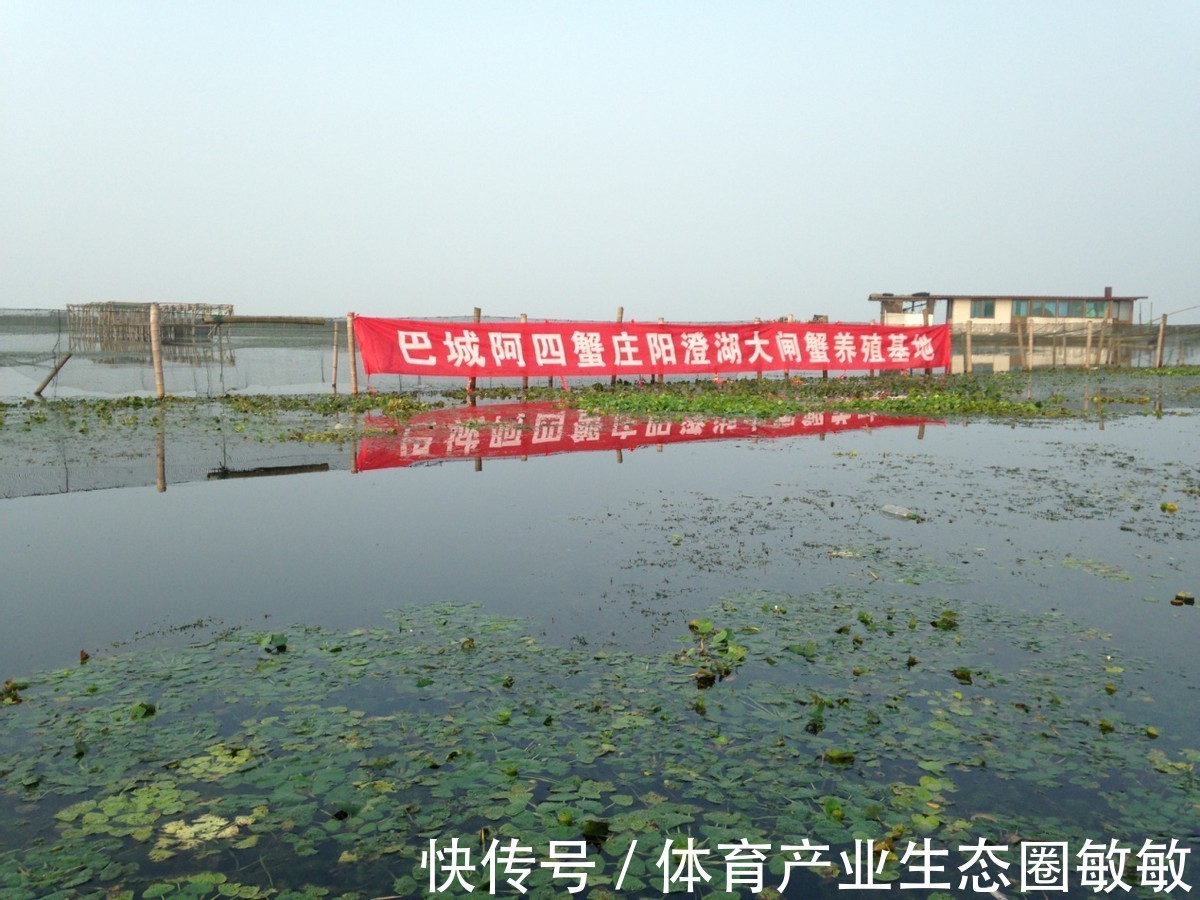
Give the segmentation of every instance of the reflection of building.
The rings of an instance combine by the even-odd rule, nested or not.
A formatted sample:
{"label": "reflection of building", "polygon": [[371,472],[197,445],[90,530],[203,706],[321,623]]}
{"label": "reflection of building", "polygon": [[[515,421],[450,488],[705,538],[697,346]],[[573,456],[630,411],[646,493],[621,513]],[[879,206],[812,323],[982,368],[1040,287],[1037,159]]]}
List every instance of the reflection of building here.
{"label": "reflection of building", "polygon": [[[70,352],[107,356],[111,362],[146,361],[150,359],[150,303],[135,303],[99,302],[67,306]],[[217,346],[222,336],[220,321],[234,313],[231,305],[159,303],[159,332],[164,357],[169,360],[193,364],[209,362],[223,355],[232,363],[232,353]]]}
{"label": "reflection of building", "polygon": [[1030,327],[1037,331],[1073,324],[1106,322],[1116,325],[1132,325],[1135,302],[1147,298],[1140,296],[1114,296],[1111,287],[1106,287],[1103,296],[1037,296],[1013,294],[1003,295],[961,295],[920,293],[912,294],[872,293],[869,301],[880,303],[880,323],[886,325],[918,325],[935,322],[938,302],[945,302],[944,321],[959,329],[970,322],[975,333],[1019,331]]}
{"label": "reflection of building", "polygon": [[[1036,344],[1033,353],[1016,346],[1005,347],[980,343],[971,350],[971,371],[977,374],[996,372],[1018,371],[1028,368],[1051,368],[1092,367],[1102,364],[1098,359],[1101,349],[1098,343],[1090,349],[1080,342],[1049,338]],[[1150,365],[1154,347],[1145,348],[1139,359],[1129,346],[1117,344],[1104,352],[1103,364],[1121,366]],[[962,345],[956,345],[951,360],[951,373],[966,372],[966,356]]]}

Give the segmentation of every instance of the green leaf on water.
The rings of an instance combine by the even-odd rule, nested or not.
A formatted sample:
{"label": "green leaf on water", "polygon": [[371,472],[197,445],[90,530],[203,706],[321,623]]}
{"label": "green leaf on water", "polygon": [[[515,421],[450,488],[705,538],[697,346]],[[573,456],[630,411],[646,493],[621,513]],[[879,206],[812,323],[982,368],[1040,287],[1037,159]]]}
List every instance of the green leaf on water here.
{"label": "green leaf on water", "polygon": [[937,830],[941,826],[942,821],[938,816],[919,813],[914,813],[911,818],[914,829],[918,834],[927,835]]}
{"label": "green leaf on water", "polygon": [[812,641],[805,641],[805,642],[788,645],[784,648],[788,651],[804,657],[807,661],[812,662],[817,658],[819,651],[818,645]]}
{"label": "green leaf on water", "polygon": [[136,720],[144,719],[155,715],[156,711],[156,705],[146,702],[139,702],[132,707],[130,711],[130,718]]}

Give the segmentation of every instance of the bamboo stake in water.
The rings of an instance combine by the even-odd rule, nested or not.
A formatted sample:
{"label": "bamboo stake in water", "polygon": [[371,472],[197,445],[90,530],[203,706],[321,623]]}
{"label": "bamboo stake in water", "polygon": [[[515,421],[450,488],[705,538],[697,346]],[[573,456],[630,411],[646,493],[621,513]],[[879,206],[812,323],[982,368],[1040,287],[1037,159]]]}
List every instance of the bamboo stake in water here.
{"label": "bamboo stake in water", "polygon": [[358,396],[357,360],[354,331],[354,322],[355,314],[350,312],[347,316],[347,341],[350,371],[350,390],[352,396]]}
{"label": "bamboo stake in water", "polygon": [[[34,395],[41,399],[43,391],[55,377],[72,355],[71,353],[67,353],[59,359],[56,364],[34,392]],[[1160,362],[1161,360],[1161,336],[1160,338]]]}
{"label": "bamboo stake in water", "polygon": [[[528,374],[522,377],[522,390],[527,392],[528,388],[529,382]],[[522,324],[527,323],[528,318],[526,313],[521,313],[519,320]]]}
{"label": "bamboo stake in water", "polygon": [[[623,306],[619,306],[617,310],[616,321],[619,325],[623,320]],[[615,386],[617,379],[615,371],[611,378],[610,385]]]}
{"label": "bamboo stake in water", "polygon": [[161,342],[159,331],[159,320],[160,312],[158,303],[151,303],[149,311],[149,324],[151,349],[156,388],[156,399],[161,400],[165,398],[165,388],[162,363]]}
{"label": "bamboo stake in water", "polygon": [[[472,375],[468,380],[467,388],[468,394],[473,394],[476,388],[476,378]],[[481,320],[481,308],[475,307],[473,310],[473,321],[478,324]]]}
{"label": "bamboo stake in water", "polygon": [[337,396],[338,355],[339,357],[339,324],[336,319],[333,323],[332,361],[331,376],[331,386],[333,395]]}

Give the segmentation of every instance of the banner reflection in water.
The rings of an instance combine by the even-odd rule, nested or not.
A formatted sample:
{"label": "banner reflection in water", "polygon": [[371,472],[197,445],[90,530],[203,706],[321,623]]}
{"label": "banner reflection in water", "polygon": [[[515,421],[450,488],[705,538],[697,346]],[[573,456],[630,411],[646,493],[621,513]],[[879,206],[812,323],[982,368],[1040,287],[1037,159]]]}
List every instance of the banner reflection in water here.
{"label": "banner reflection in water", "polygon": [[433,411],[400,423],[382,416],[368,417],[362,423],[367,430],[392,433],[362,438],[355,458],[360,471],[463,459],[522,457],[597,450],[629,450],[649,445],[734,439],[771,439],[875,428],[945,423],[929,419],[846,412],[818,411],[772,419],[687,417],[677,420],[657,420],[627,415],[599,415],[549,402],[529,404],[506,404]]}

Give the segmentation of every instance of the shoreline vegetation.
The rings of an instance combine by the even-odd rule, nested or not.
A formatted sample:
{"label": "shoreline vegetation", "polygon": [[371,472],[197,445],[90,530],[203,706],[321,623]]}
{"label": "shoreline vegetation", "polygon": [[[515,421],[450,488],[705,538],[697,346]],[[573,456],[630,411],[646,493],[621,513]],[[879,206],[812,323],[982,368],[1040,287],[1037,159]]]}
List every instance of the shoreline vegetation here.
{"label": "shoreline vegetation", "polygon": [[680,419],[690,416],[769,419],[818,411],[985,418],[1007,420],[1086,419],[1125,414],[1156,415],[1188,413],[1200,406],[1200,366],[1157,369],[1115,369],[939,375],[882,375],[822,379],[801,377],[599,384],[568,387],[488,387],[472,391],[459,387],[397,393],[370,390],[356,395],[323,395],[229,394],[217,397],[168,397],[161,401],[145,396],[0,402],[0,436],[15,429],[27,432],[57,424],[85,436],[98,429],[163,423],[160,418],[170,411],[173,425],[188,417],[221,425],[231,416],[238,419],[234,430],[257,432],[263,439],[309,442],[346,442],[364,433],[355,416],[375,412],[401,423],[417,413],[448,406],[518,400],[553,401],[594,413]]}

